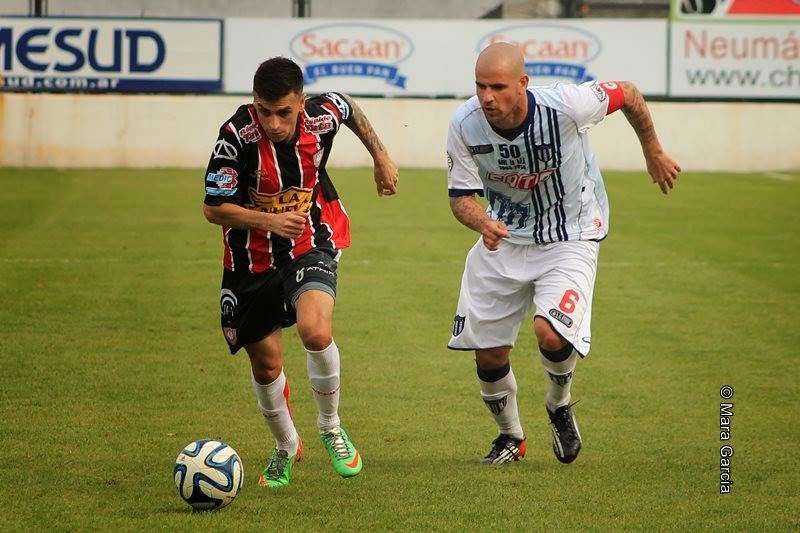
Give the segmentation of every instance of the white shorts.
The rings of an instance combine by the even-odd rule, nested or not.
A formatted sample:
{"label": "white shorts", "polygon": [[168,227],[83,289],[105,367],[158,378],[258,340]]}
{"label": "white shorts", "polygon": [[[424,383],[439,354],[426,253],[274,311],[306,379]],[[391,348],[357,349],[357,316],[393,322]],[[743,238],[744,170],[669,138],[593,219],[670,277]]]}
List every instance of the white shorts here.
{"label": "white shorts", "polygon": [[460,350],[485,349],[506,346],[514,346],[521,324],[533,304],[536,308],[535,316],[546,318],[553,328],[584,357],[589,353],[591,338],[590,326],[593,289],[596,272],[599,243],[594,241],[568,241],[544,245],[501,242],[497,251],[488,251],[480,238],[467,255],[456,314],[448,348]]}

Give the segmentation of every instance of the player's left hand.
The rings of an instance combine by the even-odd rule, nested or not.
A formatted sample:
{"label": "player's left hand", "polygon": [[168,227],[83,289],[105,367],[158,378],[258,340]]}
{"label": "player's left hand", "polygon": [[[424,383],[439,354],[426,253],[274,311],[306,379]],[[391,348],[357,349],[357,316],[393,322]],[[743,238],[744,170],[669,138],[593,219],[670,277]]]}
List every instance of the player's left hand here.
{"label": "player's left hand", "polygon": [[681,169],[677,162],[662,151],[646,156],[647,169],[654,183],[658,184],[661,190],[664,194],[668,194],[669,190],[673,188]]}
{"label": "player's left hand", "polygon": [[374,178],[376,185],[378,196],[387,196],[396,194],[397,190],[398,177],[399,171],[397,166],[388,154],[378,157],[374,159]]}

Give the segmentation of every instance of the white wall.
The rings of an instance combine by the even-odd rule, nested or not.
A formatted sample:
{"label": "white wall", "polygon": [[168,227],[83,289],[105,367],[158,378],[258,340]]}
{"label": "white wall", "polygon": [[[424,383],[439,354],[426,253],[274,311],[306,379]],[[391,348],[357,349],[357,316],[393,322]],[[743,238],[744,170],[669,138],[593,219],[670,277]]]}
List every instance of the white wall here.
{"label": "white wall", "polygon": [[[247,98],[236,96],[103,95],[36,94],[0,93],[0,165],[36,167],[205,167],[220,124]],[[685,170],[720,170],[743,171],[800,169],[800,104],[685,103],[651,103],[650,107],[663,145],[678,161]],[[359,103],[401,167],[444,167],[445,140],[449,118],[460,102],[454,100],[360,99]],[[615,113],[590,132],[591,143],[603,169],[642,170],[644,164],[636,138],[621,113]],[[371,163],[355,136],[345,129],[336,141],[330,166],[364,166]]]}

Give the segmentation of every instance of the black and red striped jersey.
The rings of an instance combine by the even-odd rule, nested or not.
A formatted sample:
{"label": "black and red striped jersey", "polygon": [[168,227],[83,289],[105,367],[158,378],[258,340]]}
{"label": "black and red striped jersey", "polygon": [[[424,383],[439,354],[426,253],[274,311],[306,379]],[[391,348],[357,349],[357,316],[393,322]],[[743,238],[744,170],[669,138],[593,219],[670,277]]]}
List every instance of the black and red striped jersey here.
{"label": "black and red striped jersey", "polygon": [[258,273],[282,266],[313,249],[325,249],[334,252],[350,246],[349,220],[336,190],[325,169],[334,138],[340,126],[351,115],[351,107],[339,93],[330,93],[305,99],[305,111],[300,113],[294,139],[284,143],[270,142],[259,123],[253,104],[242,105],[221,127],[206,171],[205,186],[205,203],[209,205],[232,203],[251,209],[274,213],[297,210],[310,213],[309,222],[301,236],[295,239],[285,238],[271,232],[237,229],[223,226],[224,257],[223,265],[226,270]]}

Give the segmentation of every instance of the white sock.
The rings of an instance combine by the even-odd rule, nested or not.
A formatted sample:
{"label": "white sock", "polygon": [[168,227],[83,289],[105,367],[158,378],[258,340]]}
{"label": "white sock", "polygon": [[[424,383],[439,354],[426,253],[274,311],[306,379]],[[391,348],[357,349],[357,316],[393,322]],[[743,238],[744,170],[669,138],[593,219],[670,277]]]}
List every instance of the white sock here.
{"label": "white sock", "polygon": [[308,376],[318,411],[318,417],[317,426],[321,432],[327,432],[340,425],[340,419],[338,413],[338,409],[340,394],[340,354],[337,346],[333,340],[328,347],[320,351],[307,350],[307,364]]}
{"label": "white sock", "polygon": [[571,394],[570,392],[573,374],[576,367],[578,356],[578,352],[573,350],[569,357],[563,361],[559,362],[553,362],[540,354],[542,364],[548,376],[548,388],[546,396],[546,403],[549,410],[554,411],[559,407],[570,404]]}
{"label": "white sock", "polygon": [[259,384],[251,374],[252,383],[258,402],[259,407],[268,428],[275,439],[277,449],[285,450],[291,455],[296,453],[299,443],[299,438],[291,416],[289,404],[289,386],[285,375],[282,370],[277,379],[271,383],[265,385]]}
{"label": "white sock", "polygon": [[500,433],[507,434],[519,439],[525,438],[520,422],[516,398],[517,385],[513,370],[509,369],[508,374],[495,382],[487,382],[479,378],[481,396],[491,413],[498,426]]}

